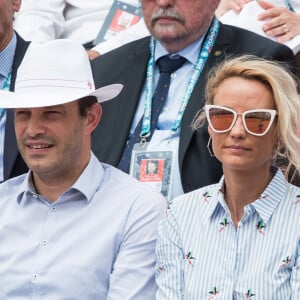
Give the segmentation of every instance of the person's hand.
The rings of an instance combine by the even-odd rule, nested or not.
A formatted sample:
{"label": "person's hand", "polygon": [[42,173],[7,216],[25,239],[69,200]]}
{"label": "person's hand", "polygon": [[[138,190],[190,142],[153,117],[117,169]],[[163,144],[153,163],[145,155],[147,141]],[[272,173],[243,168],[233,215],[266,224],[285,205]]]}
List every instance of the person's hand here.
{"label": "person's hand", "polygon": [[100,53],[94,50],[88,50],[87,53],[90,60],[92,60],[101,55],[100,54]]}
{"label": "person's hand", "polygon": [[235,12],[239,13],[246,3],[247,3],[253,0],[221,0],[217,9],[215,12],[216,16],[219,18],[228,11],[231,10],[235,11]]}
{"label": "person's hand", "polygon": [[266,21],[263,26],[263,29],[267,36],[274,37],[279,42],[283,43],[291,39],[296,35],[300,34],[300,14],[295,13],[284,7],[280,7],[261,0],[258,2],[261,7],[265,9],[265,12],[259,14],[258,19],[260,21]]}

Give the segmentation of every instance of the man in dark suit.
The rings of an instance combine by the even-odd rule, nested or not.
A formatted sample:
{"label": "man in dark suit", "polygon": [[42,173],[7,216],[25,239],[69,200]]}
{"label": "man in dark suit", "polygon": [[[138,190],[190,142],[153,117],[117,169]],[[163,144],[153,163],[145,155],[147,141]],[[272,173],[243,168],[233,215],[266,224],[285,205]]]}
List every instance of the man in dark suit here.
{"label": "man in dark suit", "polygon": [[[180,182],[182,189],[175,190],[172,196],[198,188],[218,181],[222,173],[221,165],[215,158],[210,156],[207,149],[208,137],[207,126],[198,131],[193,131],[191,125],[193,119],[198,111],[202,108],[205,98],[204,91],[209,70],[227,57],[244,54],[253,54],[261,57],[279,60],[289,64],[293,64],[294,56],[289,48],[242,29],[218,23],[214,16],[214,12],[219,4],[218,0],[207,1],[203,0],[190,1],[184,0],[157,1],[142,0],[142,5],[145,22],[154,39],[154,50],[150,46],[150,37],[133,42],[108,53],[92,61],[92,66],[96,87],[118,82],[124,84],[124,89],[116,99],[103,105],[104,114],[100,124],[94,133],[92,143],[93,151],[102,161],[118,166],[122,158],[127,141],[144,111],[144,105],[151,60],[157,61],[162,53],[174,53],[184,56],[188,60],[181,69],[172,76],[168,97],[155,129],[154,133],[150,141],[150,146],[154,137],[158,145],[164,142],[154,135],[162,130],[165,116],[169,117],[168,112],[172,110],[174,105],[179,101],[178,112],[183,96],[187,95],[186,86],[193,88],[183,113],[180,126],[177,131],[179,140],[177,144],[177,171],[175,164],[173,184]],[[194,85],[189,85],[197,63],[201,69],[199,76]],[[199,62],[199,57],[193,60],[193,51],[202,52],[203,71]],[[154,82],[157,82],[158,72],[153,65]],[[167,129],[171,131],[176,115]],[[175,89],[170,97],[172,85],[175,85]],[[184,85],[184,93],[179,91]]]}
{"label": "man in dark suit", "polygon": [[[20,65],[28,47],[29,43],[23,40],[13,29],[13,14],[18,11],[21,5],[21,0],[12,0],[10,1],[1,1],[0,8],[0,49],[1,65],[8,67],[0,73],[2,77],[0,89],[5,89],[14,90],[15,81],[18,67]],[[0,175],[0,182],[23,173],[29,170],[18,152],[15,135],[13,119],[13,110],[4,110],[0,115],[0,147],[3,147],[0,152],[0,164],[2,171]],[[8,74],[3,74],[6,70]],[[6,79],[10,76],[10,80]]]}

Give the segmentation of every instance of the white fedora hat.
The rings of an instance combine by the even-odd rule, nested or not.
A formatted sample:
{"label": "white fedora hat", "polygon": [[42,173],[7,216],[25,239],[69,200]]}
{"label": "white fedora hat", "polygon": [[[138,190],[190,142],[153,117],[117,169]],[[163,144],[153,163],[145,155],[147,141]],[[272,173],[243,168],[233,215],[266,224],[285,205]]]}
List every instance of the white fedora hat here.
{"label": "white fedora hat", "polygon": [[15,92],[12,92],[0,90],[0,108],[27,108],[51,106],[67,103],[88,96],[95,96],[99,103],[110,100],[118,95],[124,86],[120,84],[108,85],[95,90],[90,63],[85,49],[79,44],[73,41],[66,39],[59,39],[40,44],[36,43],[31,43],[17,72],[15,87]]}

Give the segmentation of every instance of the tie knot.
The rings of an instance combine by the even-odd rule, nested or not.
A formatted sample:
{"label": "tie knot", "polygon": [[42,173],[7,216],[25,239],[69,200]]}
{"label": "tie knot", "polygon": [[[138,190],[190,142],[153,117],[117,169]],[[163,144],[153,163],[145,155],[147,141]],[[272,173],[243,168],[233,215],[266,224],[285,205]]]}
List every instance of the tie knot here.
{"label": "tie knot", "polygon": [[166,73],[170,74],[174,72],[182,66],[186,60],[184,57],[179,56],[171,58],[169,55],[165,55],[158,60],[157,63],[160,73]]}

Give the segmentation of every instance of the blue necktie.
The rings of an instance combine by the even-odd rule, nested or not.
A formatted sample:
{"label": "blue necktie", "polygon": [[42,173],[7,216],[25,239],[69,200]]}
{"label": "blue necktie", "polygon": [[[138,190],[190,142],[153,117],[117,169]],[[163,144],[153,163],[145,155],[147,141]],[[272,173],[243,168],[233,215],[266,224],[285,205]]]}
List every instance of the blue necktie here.
{"label": "blue necktie", "polygon": [[[167,55],[160,58],[157,63],[160,73],[159,79],[152,99],[151,120],[151,126],[150,135],[148,138],[149,141],[155,129],[159,115],[164,105],[168,92],[170,84],[170,75],[182,66],[186,60],[184,57],[178,56],[172,58],[168,55]],[[143,120],[143,116],[142,116],[133,133],[128,140],[121,159],[117,167],[127,173],[129,172],[130,163],[131,157],[131,153],[134,145],[140,141],[140,136]]]}

